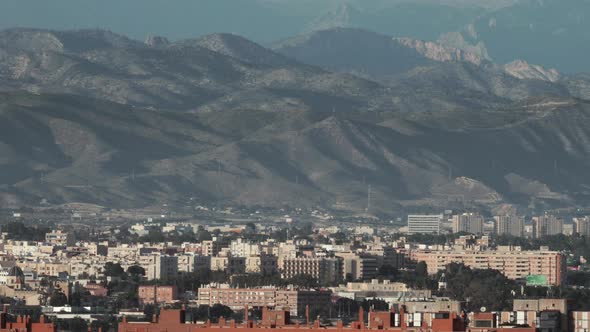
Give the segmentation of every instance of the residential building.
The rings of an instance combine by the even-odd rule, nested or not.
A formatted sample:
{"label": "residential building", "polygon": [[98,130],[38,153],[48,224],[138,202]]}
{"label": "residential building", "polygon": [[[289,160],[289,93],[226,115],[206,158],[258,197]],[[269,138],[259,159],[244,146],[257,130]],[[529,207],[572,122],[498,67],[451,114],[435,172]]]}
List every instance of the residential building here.
{"label": "residential building", "polygon": [[546,236],[562,234],[563,230],[563,219],[557,217],[552,215],[544,214],[546,215],[533,217],[533,230],[534,238],[541,238]]}
{"label": "residential building", "polygon": [[569,325],[572,332],[586,332],[590,331],[590,311],[573,311],[569,313],[570,317],[570,321]]}
{"label": "residential building", "polygon": [[269,286],[254,288],[232,288],[226,284],[212,284],[198,289],[197,305],[213,306],[215,304],[222,304],[227,306],[234,310],[242,310],[247,306],[250,308],[288,308],[292,315],[297,316],[305,312],[305,307],[316,308],[321,308],[330,305],[331,301],[331,291],[323,290],[286,289]]}
{"label": "residential building", "polygon": [[502,216],[494,216],[494,230],[495,234],[500,235],[509,235],[517,237],[524,237],[524,218],[519,216],[507,215]]}
{"label": "residential building", "polygon": [[240,238],[235,240],[230,243],[230,252],[232,256],[237,257],[245,257],[256,256],[260,254],[260,245],[257,243],[251,243],[244,240]]}
{"label": "residential building", "polygon": [[176,286],[172,285],[142,285],[138,287],[138,296],[139,304],[141,305],[153,303],[164,304],[174,303],[177,299],[177,290]]}
{"label": "residential building", "polygon": [[464,232],[474,234],[483,234],[483,228],[484,220],[482,216],[478,214],[470,213],[465,213],[460,215],[454,215],[452,219],[453,219],[453,233],[459,233]]}
{"label": "residential building", "polygon": [[45,242],[49,243],[53,245],[62,246],[71,246],[75,244],[75,240],[72,234],[67,232],[64,232],[60,230],[54,230],[45,234]]}
{"label": "residential building", "polygon": [[211,256],[209,257],[217,256],[221,249],[222,248],[222,244],[218,241],[214,240],[205,240],[207,241],[202,241],[202,254],[206,256]]}
{"label": "residential building", "polygon": [[336,256],[342,258],[343,266],[343,271],[342,280],[368,280],[376,277],[378,270],[378,264],[376,256],[351,252],[346,252],[344,253],[337,253]]}
{"label": "residential building", "polygon": [[319,257],[298,257],[296,258],[287,258],[283,260],[282,273],[282,277],[287,279],[302,274],[311,276],[323,284],[340,282],[342,280],[343,272],[343,265],[342,258],[334,257],[335,258]]}
{"label": "residential building", "polygon": [[267,255],[263,254],[261,255],[246,257],[245,264],[245,273],[253,273],[265,275],[270,275],[278,273],[278,260],[276,256],[272,255]]}
{"label": "residential building", "polygon": [[461,263],[472,268],[481,269],[494,269],[499,271],[507,277],[511,279],[523,279],[530,275],[545,275],[548,285],[561,285],[564,280],[566,268],[564,255],[560,252],[540,250],[536,251],[523,251],[513,248],[509,250],[487,250],[483,251],[475,250],[420,250],[412,252],[411,260],[426,262],[429,274],[434,274],[440,270],[444,270],[449,263]]}
{"label": "residential building", "polygon": [[210,267],[212,271],[224,271],[228,274],[231,275],[245,273],[246,271],[246,257],[234,257],[230,255],[223,255],[225,256],[211,257],[211,263]]}
{"label": "residential building", "polygon": [[408,215],[407,220],[408,230],[408,234],[440,234],[441,230],[441,223],[444,215]]}
{"label": "residential building", "polygon": [[574,232],[579,235],[582,236],[590,237],[590,217],[586,216],[584,217],[575,218],[573,219],[574,225]]}
{"label": "residential building", "polygon": [[178,271],[181,272],[188,272],[186,273],[195,272],[199,268],[210,268],[211,264],[211,257],[192,253],[187,253],[178,255]]}
{"label": "residential building", "polygon": [[148,255],[140,256],[140,265],[145,269],[146,273],[146,280],[153,280],[157,279],[162,280],[167,280],[172,279],[177,277],[178,273],[178,257],[174,256],[164,255],[160,253],[152,253]]}

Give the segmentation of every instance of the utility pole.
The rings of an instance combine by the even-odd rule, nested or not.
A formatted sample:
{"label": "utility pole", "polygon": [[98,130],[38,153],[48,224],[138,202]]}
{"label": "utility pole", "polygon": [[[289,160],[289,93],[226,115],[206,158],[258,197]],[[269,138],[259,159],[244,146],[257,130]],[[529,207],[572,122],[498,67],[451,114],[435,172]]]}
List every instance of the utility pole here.
{"label": "utility pole", "polygon": [[448,181],[451,182],[452,178],[452,167],[453,166],[449,165],[448,172]]}
{"label": "utility pole", "polygon": [[368,188],[367,201],[367,205],[366,212],[368,213],[370,209],[371,205],[371,199],[372,189],[370,184],[369,183]]}

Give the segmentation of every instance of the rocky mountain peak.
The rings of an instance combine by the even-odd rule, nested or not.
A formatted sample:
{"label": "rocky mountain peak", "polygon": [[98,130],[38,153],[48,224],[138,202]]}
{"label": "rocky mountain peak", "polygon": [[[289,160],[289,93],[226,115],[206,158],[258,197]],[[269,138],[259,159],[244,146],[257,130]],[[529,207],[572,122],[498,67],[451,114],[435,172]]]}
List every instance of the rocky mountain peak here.
{"label": "rocky mountain peak", "polygon": [[395,41],[405,46],[413,49],[427,58],[439,62],[446,62],[463,61],[472,63],[476,65],[480,65],[486,60],[474,53],[461,50],[462,49],[446,46],[438,43],[427,41],[417,40],[409,38],[394,38]]}
{"label": "rocky mountain peak", "polygon": [[145,42],[145,44],[151,47],[156,48],[161,48],[166,47],[170,45],[170,41],[166,38],[161,36],[155,36],[149,35],[151,36],[148,36]]}
{"label": "rocky mountain peak", "polygon": [[530,64],[523,60],[517,60],[504,65],[504,70],[509,74],[517,78],[522,79],[533,79],[547,81],[551,82],[555,82],[559,80],[561,75],[557,70],[553,68],[547,69],[539,65]]}

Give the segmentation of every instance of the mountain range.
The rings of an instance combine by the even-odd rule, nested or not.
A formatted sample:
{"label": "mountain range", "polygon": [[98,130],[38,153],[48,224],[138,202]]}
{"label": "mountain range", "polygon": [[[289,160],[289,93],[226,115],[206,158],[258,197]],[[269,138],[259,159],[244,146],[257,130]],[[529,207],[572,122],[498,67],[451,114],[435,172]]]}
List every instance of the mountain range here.
{"label": "mountain range", "polygon": [[505,211],[511,209],[540,209],[588,204],[588,185],[584,175],[590,161],[588,118],[590,112],[588,76],[566,74],[522,61],[507,65],[495,63],[470,52],[431,42],[384,35],[357,29],[330,29],[279,42],[269,49],[234,34],[217,34],[177,41],[155,36],[141,42],[103,30],[58,31],[35,29],[13,29],[0,31],[0,201],[2,206],[36,205],[42,198],[54,203],[79,201],[117,207],[130,207],[185,202],[191,198],[206,202],[276,206],[319,206],[358,213],[366,208],[368,186],[372,192],[371,213],[388,214],[451,207]]}
{"label": "mountain range", "polygon": [[305,33],[335,28],[355,28],[368,30],[391,36],[433,41],[468,51],[499,64],[506,64],[517,59],[570,74],[590,71],[585,56],[588,52],[590,25],[584,14],[590,10],[588,0],[498,0],[494,1],[472,0],[324,0],[320,1],[310,0],[174,0],[173,5],[157,0],[108,0],[87,3],[74,0],[61,0],[48,3],[36,0],[0,2],[0,28],[25,27],[60,30],[101,28],[142,40],[151,35],[160,34],[172,40],[177,40],[218,33],[238,34],[267,46],[278,41]]}

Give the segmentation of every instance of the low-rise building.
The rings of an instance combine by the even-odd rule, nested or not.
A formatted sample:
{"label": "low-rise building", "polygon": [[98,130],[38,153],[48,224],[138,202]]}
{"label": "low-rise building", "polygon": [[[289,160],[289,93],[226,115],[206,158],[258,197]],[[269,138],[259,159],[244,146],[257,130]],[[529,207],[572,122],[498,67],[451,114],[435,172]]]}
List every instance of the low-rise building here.
{"label": "low-rise building", "polygon": [[234,310],[242,310],[247,306],[250,308],[288,308],[291,314],[297,316],[305,312],[306,305],[313,309],[321,309],[331,304],[331,291],[327,290],[316,290],[298,289],[278,288],[271,286],[252,288],[232,288],[225,284],[215,284],[199,288],[198,292],[197,301],[198,305],[212,306],[216,304],[222,304],[227,306]]}
{"label": "low-rise building", "polygon": [[53,245],[64,246],[71,246],[75,244],[75,240],[72,234],[67,232],[64,232],[60,230],[54,230],[45,234],[45,241]]}
{"label": "low-rise building", "polygon": [[175,302],[178,299],[176,286],[172,285],[163,286],[161,285],[142,285],[138,287],[138,296],[139,304],[142,305],[152,303],[167,304]]}

